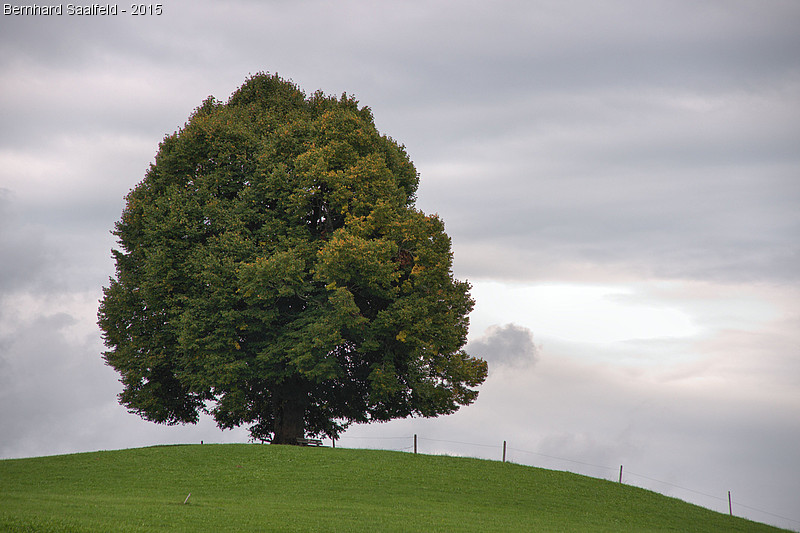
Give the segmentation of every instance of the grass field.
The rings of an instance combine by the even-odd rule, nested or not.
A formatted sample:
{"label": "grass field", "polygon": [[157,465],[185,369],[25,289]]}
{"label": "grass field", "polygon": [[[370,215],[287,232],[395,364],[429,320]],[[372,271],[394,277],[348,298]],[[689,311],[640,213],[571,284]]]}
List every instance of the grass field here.
{"label": "grass field", "polygon": [[384,451],[256,445],[189,445],[171,446],[0,461],[0,531],[72,532],[237,531],[312,531],[316,532],[443,531],[584,531],[767,532],[779,529],[715,512],[639,488],[577,475],[494,461]]}

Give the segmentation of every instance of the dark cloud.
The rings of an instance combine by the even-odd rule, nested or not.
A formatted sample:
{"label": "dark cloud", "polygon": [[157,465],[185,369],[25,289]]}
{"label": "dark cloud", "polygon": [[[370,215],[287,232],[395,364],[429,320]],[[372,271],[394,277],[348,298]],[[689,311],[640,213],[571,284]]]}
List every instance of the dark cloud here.
{"label": "dark cloud", "polygon": [[[464,268],[478,275],[486,275],[495,268],[508,269],[511,277],[546,280],[548,271],[558,276],[576,266],[588,263],[639,276],[655,276],[694,279],[782,281],[797,280],[798,270],[791,268],[800,250],[796,236],[800,233],[800,217],[791,206],[800,202],[800,189],[794,176],[799,164],[721,164],[712,160],[688,169],[685,161],[677,168],[635,162],[635,156],[614,164],[596,162],[582,147],[576,145],[573,162],[543,153],[531,142],[531,150],[540,155],[529,157],[517,167],[490,168],[489,158],[515,158],[513,149],[505,156],[497,150],[484,158],[468,157],[476,166],[462,174],[462,169],[471,167],[466,161],[436,163],[421,171],[440,179],[423,182],[420,196],[424,205],[440,205],[438,209],[453,230],[456,244],[475,250],[459,256],[459,261],[470,261]],[[499,265],[491,261],[501,250],[504,259]],[[491,184],[472,173],[494,176]]]}
{"label": "dark cloud", "polygon": [[538,358],[538,348],[534,343],[533,334],[529,329],[513,324],[507,324],[503,326],[490,326],[481,338],[471,341],[467,347],[467,351],[471,354],[487,360],[491,371],[496,365],[503,366],[529,366],[534,364]]}
{"label": "dark cloud", "polygon": [[47,252],[42,242],[41,236],[34,229],[19,227],[17,222],[18,216],[14,211],[10,193],[6,190],[0,189],[0,255],[2,259],[0,263],[0,296],[9,290],[24,288],[38,280],[47,256]]}

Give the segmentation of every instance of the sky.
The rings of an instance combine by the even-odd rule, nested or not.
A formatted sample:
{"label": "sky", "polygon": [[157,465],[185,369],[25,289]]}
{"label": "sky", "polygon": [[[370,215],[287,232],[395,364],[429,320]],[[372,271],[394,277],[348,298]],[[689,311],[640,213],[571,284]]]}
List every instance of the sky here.
{"label": "sky", "polygon": [[417,208],[440,215],[453,242],[454,275],[471,283],[475,301],[467,352],[489,360],[490,372],[475,403],[450,416],[351,427],[336,446],[410,450],[416,433],[420,452],[500,459],[504,440],[509,461],[618,480],[622,464],[624,481],[727,513],[729,490],[734,514],[800,531],[800,107],[800,3],[793,0],[610,0],[606,2],[542,0],[368,2],[167,0],[160,15],[68,16],[2,15],[0,27],[0,459],[174,443],[247,442],[245,428],[222,432],[205,417],[197,426],[161,426],[143,421],[117,404],[118,375],[100,360],[104,349],[96,321],[97,303],[113,272],[111,228],[121,215],[125,194],[142,179],[164,136],[176,131],[209,94],[223,101],[252,74],[270,71],[295,82],[308,93],[350,94],[372,109],[379,130],[404,144],[420,175]]}

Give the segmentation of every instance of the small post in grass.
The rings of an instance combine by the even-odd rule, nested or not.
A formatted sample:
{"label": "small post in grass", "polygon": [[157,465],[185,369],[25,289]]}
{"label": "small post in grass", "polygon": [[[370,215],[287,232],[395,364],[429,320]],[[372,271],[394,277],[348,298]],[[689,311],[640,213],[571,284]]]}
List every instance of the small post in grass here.
{"label": "small post in grass", "polygon": [[502,462],[506,463],[506,451],[507,443],[504,439],[503,443],[503,447]]}
{"label": "small post in grass", "polygon": [[413,445],[414,454],[417,454],[417,434],[414,434],[414,438]]}
{"label": "small post in grass", "polygon": [[623,465],[620,465],[619,478],[619,483],[622,483],[623,469]]}
{"label": "small post in grass", "polygon": [[732,509],[731,491],[728,491],[729,510],[730,517],[731,516],[733,516]]}

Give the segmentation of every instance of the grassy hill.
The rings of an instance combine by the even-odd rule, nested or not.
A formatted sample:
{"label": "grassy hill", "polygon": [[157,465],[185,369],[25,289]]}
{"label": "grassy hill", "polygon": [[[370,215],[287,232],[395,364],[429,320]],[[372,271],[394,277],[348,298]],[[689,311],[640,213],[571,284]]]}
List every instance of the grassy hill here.
{"label": "grassy hill", "polygon": [[0,531],[74,532],[235,531],[312,531],[316,532],[383,531],[614,531],[768,532],[779,529],[718,513],[632,486],[566,473],[492,461],[383,451],[255,445],[194,445],[159,447],[0,461]]}

